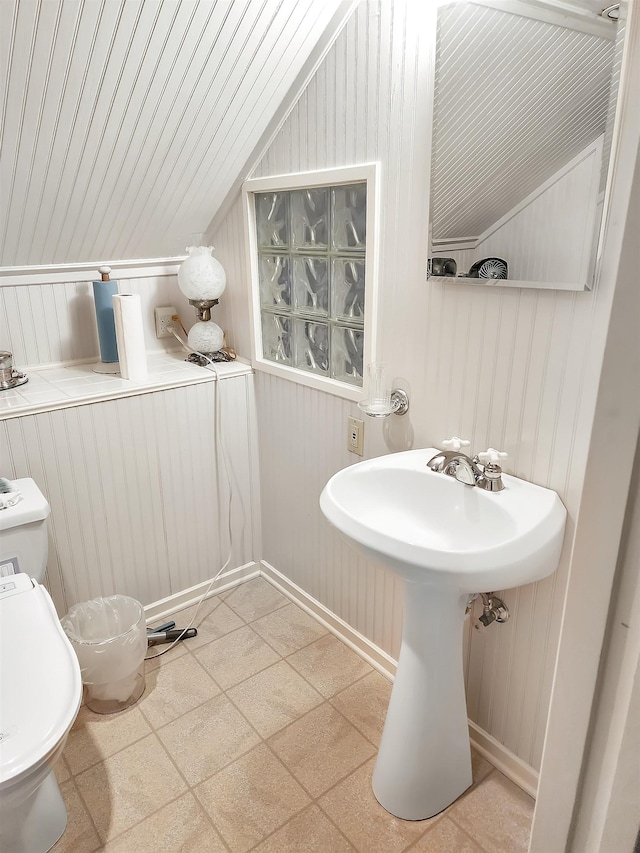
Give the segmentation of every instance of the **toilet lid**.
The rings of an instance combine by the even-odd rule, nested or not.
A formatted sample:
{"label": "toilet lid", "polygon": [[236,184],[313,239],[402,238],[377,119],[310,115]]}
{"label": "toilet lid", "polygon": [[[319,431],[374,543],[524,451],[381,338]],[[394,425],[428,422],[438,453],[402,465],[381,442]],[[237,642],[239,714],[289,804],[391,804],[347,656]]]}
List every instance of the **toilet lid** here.
{"label": "toilet lid", "polygon": [[60,625],[54,606],[46,590],[22,573],[3,580],[0,592],[0,784],[10,780],[37,764],[53,750],[72,724],[79,709],[82,693],[80,670],[76,656]]}

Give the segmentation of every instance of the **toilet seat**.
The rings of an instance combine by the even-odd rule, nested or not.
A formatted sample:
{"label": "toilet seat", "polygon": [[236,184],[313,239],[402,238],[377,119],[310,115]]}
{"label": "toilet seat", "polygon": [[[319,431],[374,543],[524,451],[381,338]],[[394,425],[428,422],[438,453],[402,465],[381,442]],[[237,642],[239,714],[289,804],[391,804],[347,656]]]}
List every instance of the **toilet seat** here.
{"label": "toilet seat", "polygon": [[2,580],[0,584],[0,641],[3,652],[0,676],[0,790],[12,787],[41,763],[52,757],[76,717],[82,697],[82,685],[79,665],[72,647],[62,629],[50,596],[44,588],[24,574],[16,574]]}

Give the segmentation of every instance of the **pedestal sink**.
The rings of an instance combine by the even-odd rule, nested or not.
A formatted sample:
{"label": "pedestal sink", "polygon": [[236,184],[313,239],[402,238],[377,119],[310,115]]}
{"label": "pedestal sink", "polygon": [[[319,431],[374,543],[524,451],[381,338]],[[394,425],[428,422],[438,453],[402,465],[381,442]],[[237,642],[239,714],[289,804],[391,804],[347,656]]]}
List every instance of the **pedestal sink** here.
{"label": "pedestal sink", "polygon": [[426,819],[443,810],[471,785],[471,766],[462,661],[463,622],[469,595],[523,585],[542,579],[557,569],[567,512],[554,491],[503,474],[504,490],[495,493],[468,486],[448,475],[427,469],[427,462],[440,451],[429,447],[368,460],[339,471],[325,486],[319,501],[326,518],[363,552],[403,577],[405,588],[404,626],[397,671],[373,778],[374,794],[384,808],[398,817],[410,820]]}

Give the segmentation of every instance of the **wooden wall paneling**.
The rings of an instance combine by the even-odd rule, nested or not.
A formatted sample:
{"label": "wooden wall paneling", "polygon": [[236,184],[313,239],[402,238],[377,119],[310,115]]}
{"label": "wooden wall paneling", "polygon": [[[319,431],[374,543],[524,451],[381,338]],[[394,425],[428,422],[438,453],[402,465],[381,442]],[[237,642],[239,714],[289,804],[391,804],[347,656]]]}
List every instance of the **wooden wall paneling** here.
{"label": "wooden wall paneling", "polygon": [[[453,434],[468,436],[475,451],[494,445],[511,453],[506,471],[557,490],[569,513],[567,542],[557,574],[537,585],[504,593],[514,614],[510,623],[482,632],[466,627],[466,676],[470,718],[535,770],[539,765],[566,585],[571,536],[580,496],[597,369],[595,353],[602,335],[593,294],[425,282],[431,109],[424,95],[429,85],[430,57],[421,36],[434,20],[415,3],[362,2],[333,48],[255,171],[255,176],[374,160],[382,163],[381,294],[382,355],[394,376],[403,376],[412,394],[408,420],[388,431],[368,420],[365,425],[365,455],[370,456],[408,446],[430,446]],[[333,472],[357,460],[344,447],[347,415],[357,413],[356,405],[258,373],[255,377],[260,438],[264,559],[389,653],[398,653],[402,605],[399,583],[387,571],[362,559],[328,527],[317,506],[318,494]],[[239,204],[213,238],[224,258],[239,257]],[[232,264],[228,298],[239,305],[246,296],[246,272],[240,260]],[[248,341],[248,319],[239,311],[226,313],[227,327],[241,346]]]}
{"label": "wooden wall paneling", "polygon": [[[4,476],[12,478],[33,476],[51,505],[49,556],[46,582],[60,615],[76,602],[116,592],[131,595],[146,605],[210,579],[221,567],[228,550],[226,485],[223,472],[219,500],[216,482],[217,466],[213,424],[215,382],[190,386],[6,420],[0,423],[0,451]],[[232,526],[235,540],[230,568],[236,568],[254,559],[253,531],[250,521],[253,512],[252,477],[249,436],[250,429],[245,376],[223,379],[223,433],[233,472]]]}

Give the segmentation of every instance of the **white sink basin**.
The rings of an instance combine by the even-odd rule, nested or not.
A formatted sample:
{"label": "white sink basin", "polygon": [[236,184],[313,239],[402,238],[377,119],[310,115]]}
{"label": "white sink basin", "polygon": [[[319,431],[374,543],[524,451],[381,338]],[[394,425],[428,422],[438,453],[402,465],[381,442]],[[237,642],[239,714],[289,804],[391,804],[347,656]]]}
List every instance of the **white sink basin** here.
{"label": "white sink basin", "polygon": [[462,484],[453,477],[430,470],[426,463],[439,452],[434,447],[384,456],[353,465],[338,472],[327,484],[320,498],[322,511],[330,522],[370,555],[386,564],[407,580],[450,584],[465,592],[491,591],[527,584],[543,578],[555,570],[563,539],[566,511],[555,492],[504,474],[504,491],[492,492]]}
{"label": "white sink basin", "polygon": [[[463,674],[462,647],[463,624],[470,593],[490,592],[538,581],[556,570],[563,539],[566,511],[555,492],[503,474],[504,489],[496,493],[465,485],[448,475],[430,470],[426,463],[439,452],[434,447],[390,455],[358,463],[337,473],[323,489],[319,504],[328,520],[360,549],[401,576],[406,582],[402,647],[373,778],[373,792],[384,808],[400,818],[414,820],[429,818],[450,805],[472,782]],[[496,624],[486,630],[502,630]]]}

